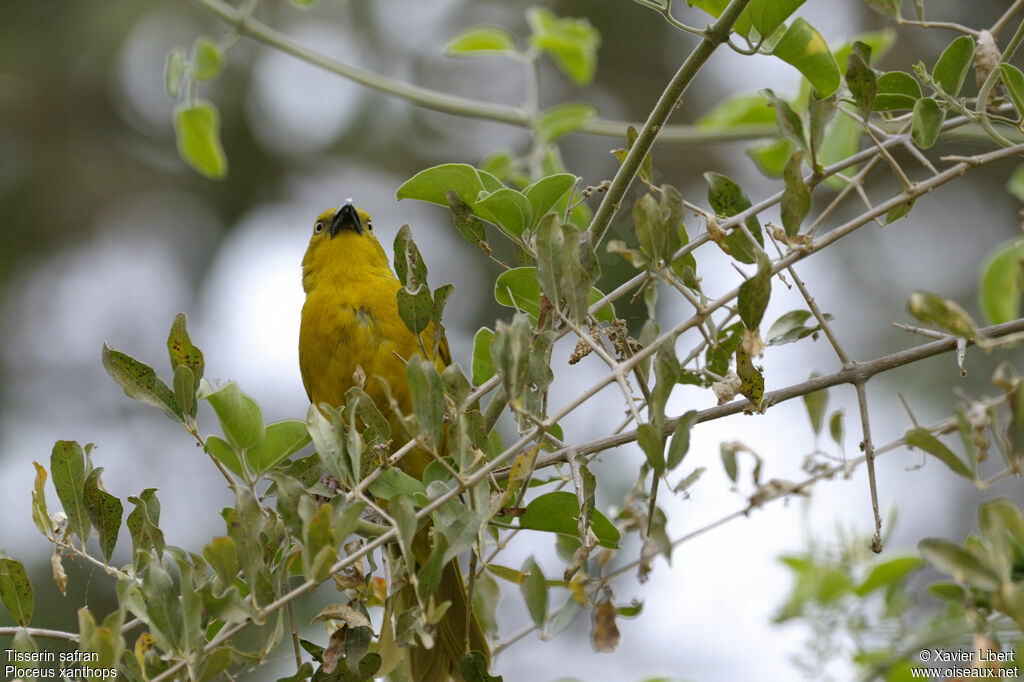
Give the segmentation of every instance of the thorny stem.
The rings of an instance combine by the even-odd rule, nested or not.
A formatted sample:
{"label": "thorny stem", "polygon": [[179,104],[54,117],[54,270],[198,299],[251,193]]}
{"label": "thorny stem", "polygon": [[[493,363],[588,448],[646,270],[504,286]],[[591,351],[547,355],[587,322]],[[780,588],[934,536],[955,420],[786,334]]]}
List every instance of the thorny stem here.
{"label": "thorny stem", "polygon": [[[831,479],[838,475],[849,475],[858,465],[866,462],[867,457],[863,455],[857,458],[829,467],[810,476],[802,481],[793,484],[780,494],[750,501],[747,505],[683,535],[672,541],[671,545],[673,549],[706,533],[739,518],[747,517],[756,509],[763,507],[772,502],[788,498],[812,487],[818,482]],[[634,560],[602,576],[599,581],[604,582],[634,570],[641,564],[643,560]],[[927,427],[931,433],[943,433],[957,427],[957,417],[949,417]],[[901,437],[875,449],[874,454],[875,458],[898,449],[906,445],[905,437]],[[982,402],[986,407],[997,405],[1005,401],[1005,396]]]}
{"label": "thorny stem", "polygon": [[[956,349],[956,337],[948,337],[883,356],[867,362],[855,363],[832,374],[814,378],[779,390],[765,393],[764,398],[771,406],[820,390],[843,384],[854,384],[859,381],[865,382],[875,375],[929,358]],[[636,440],[637,436],[634,430],[574,445],[574,450],[584,455],[613,448]],[[745,411],[754,407],[746,400],[737,400],[726,404],[705,409],[698,413],[697,423],[715,420]],[[980,329],[981,334],[991,338],[998,338],[1024,331],[1024,318]],[[545,467],[564,460],[569,449],[563,449],[538,457],[535,468]],[[678,418],[666,419],[665,430],[675,429]]]}
{"label": "thorny stem", "polygon": [[879,509],[876,478],[874,465],[875,453],[870,431],[870,423],[865,386],[865,380],[854,382],[857,395],[862,427],[863,438],[861,444],[861,448],[865,454],[873,515],[875,524],[875,532],[870,545],[872,551],[879,554],[882,550],[881,523]]}

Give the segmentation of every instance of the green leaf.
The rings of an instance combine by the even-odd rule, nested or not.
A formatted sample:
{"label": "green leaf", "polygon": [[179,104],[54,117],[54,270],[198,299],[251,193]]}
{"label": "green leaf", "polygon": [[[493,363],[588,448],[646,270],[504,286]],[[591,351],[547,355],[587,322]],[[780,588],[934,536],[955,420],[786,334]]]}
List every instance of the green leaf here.
{"label": "green leaf", "polygon": [[738,465],[736,455],[736,449],[727,443],[720,444],[720,458],[722,462],[724,470],[729,478],[733,483],[737,482],[738,472]]}
{"label": "green leaf", "polygon": [[917,80],[911,74],[901,71],[892,71],[881,74],[877,79],[877,92],[874,105],[877,111],[889,111],[907,109],[912,109],[917,101],[922,95],[921,89]]}
{"label": "green leaf", "polygon": [[795,112],[787,101],[777,97],[770,88],[759,91],[772,105],[776,113],[776,122],[780,132],[784,138],[806,150],[807,142],[802,121],[799,115]]}
{"label": "green leaf", "polygon": [[514,405],[519,405],[526,390],[532,332],[530,323],[526,315],[517,313],[510,325],[498,320],[493,341],[490,346],[491,359],[494,367],[500,375],[509,401]]}
{"label": "green leaf", "polygon": [[183,415],[191,418],[195,417],[197,410],[197,402],[196,395],[198,386],[195,376],[189,368],[183,365],[180,365],[174,369],[173,383],[173,387],[176,403]]}
{"label": "green leaf", "polygon": [[398,534],[398,541],[408,561],[413,561],[412,545],[417,526],[417,521],[415,515],[415,510],[409,498],[402,495],[397,495],[390,500],[388,510]]}
{"label": "green leaf", "polygon": [[904,437],[908,446],[917,447],[934,456],[942,462],[955,473],[969,479],[973,479],[974,475],[963,461],[958,458],[953,452],[927,429],[923,427],[917,427],[907,431]]}
{"label": "green leaf", "polygon": [[422,200],[449,208],[447,192],[454,191],[461,201],[471,207],[475,205],[478,195],[484,188],[481,178],[476,168],[466,164],[451,163],[435,166],[421,171],[400,186],[395,195],[399,200],[408,198]]}
{"label": "green leaf", "polygon": [[219,112],[214,104],[200,99],[190,105],[179,105],[174,111],[174,124],[179,155],[194,170],[211,179],[221,179],[226,176],[228,167],[227,160],[220,138],[220,121]]}
{"label": "green leaf", "polygon": [[878,87],[875,73],[869,65],[871,58],[871,48],[860,41],[854,43],[853,48],[847,60],[846,77],[847,84],[864,118],[867,119],[873,109]]}
{"label": "green leaf", "polygon": [[967,312],[955,302],[926,291],[914,291],[908,299],[907,308],[908,312],[920,321],[930,325],[935,325],[947,331],[956,336],[961,336],[971,340],[977,340],[978,336],[976,324]]}
{"label": "green leaf", "polygon": [[458,57],[470,57],[482,54],[492,54],[513,53],[517,51],[516,41],[512,34],[502,28],[490,26],[478,26],[469,29],[457,35],[448,41],[444,47],[444,53],[449,56]]}
{"label": "green leaf", "polygon": [[696,122],[697,127],[711,131],[724,131],[743,126],[763,126],[775,123],[776,119],[775,111],[761,94],[734,96],[722,101]]}
{"label": "green leaf", "polygon": [[279,463],[297,452],[311,442],[311,438],[303,421],[293,419],[273,423],[266,426],[265,437],[262,442],[246,451],[246,460],[251,470],[259,476],[271,470]]}
{"label": "green leaf", "polygon": [[1001,78],[1010,96],[1019,115],[1024,117],[1024,72],[1012,65],[1007,63],[999,63],[999,69]]}
{"label": "green leaf", "polygon": [[[861,138],[864,134],[862,125],[849,116],[842,115],[836,117],[828,127],[825,136],[819,149],[818,160],[820,164],[827,166],[847,158],[859,150]],[[845,169],[837,174],[826,179],[825,183],[831,188],[838,191],[846,186],[848,178],[852,177],[857,171],[857,167],[853,166]]]}
{"label": "green leaf", "polygon": [[187,319],[184,313],[179,313],[173,321],[167,342],[167,346],[172,370],[180,366],[184,366],[190,369],[196,381],[202,378],[204,373],[204,360],[202,352],[192,344],[186,328]]}
{"label": "green leaf", "polygon": [[531,230],[559,201],[576,183],[579,179],[574,175],[565,172],[547,176],[531,184],[523,190],[523,194],[529,202],[532,208],[533,224],[529,226]]}
{"label": "green leaf", "polygon": [[502,677],[490,675],[488,669],[488,660],[482,652],[474,650],[466,654],[460,664],[460,671],[465,682],[502,682]]}
{"label": "green leaf", "polygon": [[406,366],[406,375],[413,404],[413,412],[416,417],[421,435],[426,437],[428,446],[432,449],[436,448],[441,444],[443,435],[444,403],[443,386],[435,365],[431,361],[411,359]]}
{"label": "green leaf", "polygon": [[325,579],[329,574],[330,566],[334,562],[336,548],[334,544],[335,537],[332,527],[333,511],[331,505],[322,503],[308,519],[304,519],[303,527],[304,553],[304,566],[307,578],[319,581]]}
{"label": "green leaf", "polygon": [[785,139],[779,138],[774,141],[756,145],[749,148],[746,153],[754,162],[760,172],[769,177],[773,178],[782,177],[785,166],[793,151],[794,144]]}
{"label": "green leaf", "polygon": [[425,262],[413,239],[411,229],[407,223],[399,228],[393,243],[395,272],[400,282],[411,292],[415,293],[418,288],[427,286],[427,270]]}
{"label": "green leaf", "polygon": [[[726,176],[715,172],[708,172],[703,175],[709,185],[708,200],[717,215],[728,217],[738,214],[753,206],[748,197],[736,183]],[[758,250],[744,233],[737,228],[731,231],[725,240],[734,258],[742,263],[756,263]],[[764,243],[760,224],[755,214],[746,219],[745,224],[759,245],[763,247]]]}
{"label": "green leaf", "polygon": [[709,346],[705,354],[706,369],[719,376],[723,376],[728,372],[729,361],[742,339],[743,324],[738,322],[724,329],[719,330],[717,341],[714,345]]}
{"label": "green leaf", "polygon": [[854,594],[861,597],[882,588],[888,588],[902,582],[911,573],[921,568],[923,561],[917,557],[898,557],[874,565],[869,574],[859,585],[854,588]]}
{"label": "green leaf", "polygon": [[590,279],[580,262],[580,242],[581,236],[579,228],[569,223],[562,224],[558,216],[552,213],[547,215],[538,226],[536,239],[538,278],[541,289],[551,303],[564,311],[570,319],[581,322],[586,315],[590,290]]}
{"label": "green leaf", "polygon": [[229,382],[215,391],[210,384],[204,380],[201,383],[199,398],[208,401],[217,416],[225,436],[231,445],[241,451],[259,445],[265,439],[265,427],[261,410],[255,401],[241,391],[235,382]]}
{"label": "green leaf", "polygon": [[408,329],[414,334],[420,334],[432,323],[434,305],[428,287],[422,284],[413,293],[404,287],[397,289],[396,298],[399,315]]}
{"label": "green leaf", "polygon": [[756,274],[746,280],[740,285],[737,301],[737,310],[742,321],[746,328],[752,330],[757,329],[762,319],[771,295],[771,265],[767,257],[761,256],[758,260],[758,269]]}
{"label": "green leaf", "polygon": [[342,481],[350,484],[355,482],[352,470],[351,464],[345,451],[345,446],[336,424],[337,417],[332,413],[330,419],[321,408],[312,404],[306,414],[306,427],[313,442],[316,452],[324,463],[328,471]]}
{"label": "green leaf", "polygon": [[845,411],[841,409],[834,412],[829,419],[829,429],[830,435],[834,442],[842,449],[843,446],[845,432],[843,420],[844,420]]}
{"label": "green leaf", "polygon": [[590,103],[570,102],[552,107],[542,112],[537,119],[533,129],[538,141],[545,144],[550,143],[568,133],[578,130],[598,116],[598,109]]}
{"label": "green leaf", "polygon": [[444,555],[448,545],[447,538],[435,529],[432,535],[434,544],[427,561],[423,563],[418,572],[418,582],[419,594],[422,599],[427,599],[433,596],[439,588],[444,567]]}
{"label": "green leaf", "polygon": [[144,403],[161,409],[170,419],[181,422],[182,417],[178,403],[171,389],[159,378],[151,367],[125,354],[110,348],[104,343],[102,355],[102,363],[109,376],[120,386],[129,397]]}
{"label": "green leaf", "polygon": [[560,70],[578,84],[583,85],[591,81],[596,69],[597,51],[600,41],[599,34],[586,19],[560,18],[548,10],[540,7],[533,7],[527,10],[527,20],[531,29],[530,44],[550,55]]}
{"label": "green leaf", "polygon": [[473,383],[477,386],[482,385],[494,375],[495,370],[491,359],[490,348],[494,335],[494,331],[486,327],[482,327],[476,333],[474,337],[472,363]]}
{"label": "green leaf", "polygon": [[48,538],[54,537],[51,525],[50,517],[47,507],[45,493],[45,484],[47,477],[47,470],[37,462],[33,462],[36,473],[33,488],[31,495],[32,499],[32,515],[33,521],[42,534]]}
{"label": "green leaf", "polygon": [[464,239],[475,245],[486,246],[487,239],[485,230],[481,221],[473,215],[470,206],[459,198],[456,192],[449,190],[446,194],[452,214],[455,227]]}
{"label": "green leaf", "polygon": [[[824,416],[827,408],[828,400],[828,389],[821,389],[806,394],[802,397],[804,402],[812,428],[816,437],[820,434],[824,423]],[[818,376],[816,373],[812,373],[809,378],[812,379]]]}
{"label": "green leaf", "polygon": [[368,490],[376,497],[380,499],[389,499],[397,494],[411,498],[422,504],[426,504],[428,500],[427,490],[423,483],[415,478],[396,468],[387,468],[368,486]]}
{"label": "green leaf", "polygon": [[501,149],[487,156],[481,161],[479,166],[480,170],[488,173],[494,176],[501,182],[508,182],[517,171],[518,162],[515,156],[509,150]]}
{"label": "green leaf", "polygon": [[536,627],[542,629],[546,620],[548,600],[547,581],[536,560],[531,556],[523,564],[522,571],[526,576],[520,586],[527,608]]}
{"label": "green leaf", "polygon": [[646,456],[648,465],[650,466],[656,477],[662,476],[665,472],[666,463],[664,453],[664,443],[655,425],[651,423],[642,423],[637,429],[637,441]]}
{"label": "green leaf", "polygon": [[3,604],[14,621],[22,627],[27,627],[31,621],[34,609],[34,591],[26,571],[22,563],[14,559],[2,558],[0,562],[0,600]]}
{"label": "green leaf", "polygon": [[688,451],[690,444],[690,431],[697,422],[699,415],[698,411],[690,410],[681,416],[677,422],[670,442],[666,459],[666,465],[668,470],[672,470],[679,465]]}
{"label": "green leaf", "polygon": [[796,150],[787,162],[783,172],[785,187],[781,201],[781,216],[785,232],[788,238],[793,239],[798,233],[802,222],[810,212],[811,204],[811,193],[803,179],[803,166],[804,152]]}
{"label": "green leaf", "polygon": [[913,199],[897,205],[887,211],[884,224],[888,225],[908,215],[915,205],[916,199]]}
{"label": "green leaf", "polygon": [[363,435],[370,441],[374,435],[371,431],[376,433],[382,443],[391,438],[391,428],[389,423],[368,394],[361,387],[353,386],[345,393],[345,403],[346,409],[354,409],[356,414],[366,428]]}
{"label": "green leaf", "polygon": [[1024,203],[1024,164],[1020,164],[1014,171],[1006,184],[1006,190],[1018,200]]}
{"label": "green leaf", "polygon": [[934,67],[932,74],[934,80],[944,93],[952,97],[957,97],[973,58],[975,50],[974,40],[969,36],[961,34],[949,44],[940,56]]}
{"label": "green leaf", "polygon": [[165,63],[164,77],[165,79],[165,89],[168,95],[176,100],[179,97],[184,79],[187,59],[185,50],[181,47],[176,47],[168,52]]}
{"label": "green leaf", "polygon": [[840,74],[838,65],[827,44],[818,32],[802,18],[797,18],[788,27],[773,51],[774,55],[793,66],[804,75],[821,97],[826,97],[834,93],[840,85]]}
{"label": "green leaf", "polygon": [[200,37],[195,43],[193,51],[193,77],[200,82],[212,80],[218,76],[223,66],[223,58],[219,44],[207,37]]}
{"label": "green leaf", "polygon": [[937,598],[953,604],[963,604],[967,595],[963,587],[954,583],[933,583],[928,586],[928,591]]}
{"label": "green leaf", "polygon": [[146,553],[151,549],[155,549],[158,557],[162,556],[165,546],[164,536],[159,527],[160,505],[155,493],[156,488],[147,488],[137,497],[132,495],[127,498],[135,507],[125,521],[133,543],[133,555],[137,556],[140,551]]}
{"label": "green leaf", "polygon": [[[540,310],[540,295],[541,291],[536,268],[532,267],[521,267],[505,271],[498,277],[495,283],[495,299],[500,304],[520,310],[536,321]],[[614,310],[609,306],[605,306],[596,315],[597,319],[611,323],[613,319]],[[591,286],[587,305],[592,305],[604,297],[604,293]]]}
{"label": "green leaf", "polygon": [[946,113],[933,98],[921,98],[914,104],[911,133],[913,141],[920,149],[926,149],[932,146],[937,139],[946,116]]}
{"label": "green leaf", "polygon": [[803,4],[805,0],[752,0],[748,6],[747,11],[753,26],[761,36],[766,37],[771,36],[782,24],[788,18]]}
{"label": "green leaf", "polygon": [[951,575],[959,582],[977,589],[990,592],[998,590],[1002,583],[992,570],[973,555],[957,545],[944,539],[938,538],[926,538],[917,545],[922,556],[938,569]]}
{"label": "green leaf", "polygon": [[1024,242],[1018,241],[1005,242],[989,253],[981,269],[979,285],[979,301],[986,318],[990,324],[1001,324],[1018,318],[1021,313],[1022,284],[1024,284]]}
{"label": "green leaf", "polygon": [[85,455],[80,445],[73,441],[56,441],[51,453],[50,469],[54,486],[59,500],[68,519],[70,528],[80,539],[83,543],[88,540],[90,527],[89,516],[83,500],[83,489],[86,476],[86,462]]}
{"label": "green leaf", "polygon": [[[809,327],[804,325],[812,316],[811,312],[806,310],[793,310],[779,317],[770,327],[766,336],[766,345],[781,345],[797,341],[819,331],[820,325]],[[831,320],[833,316],[825,314],[825,320]]]}
{"label": "green leaf", "polygon": [[[366,505],[363,501],[358,500],[343,506],[336,506],[333,519],[334,539],[335,546],[342,547],[344,542],[356,529],[362,513]],[[397,490],[402,486],[395,486]]]}
{"label": "green leaf", "polygon": [[[575,493],[564,491],[555,491],[538,496],[528,504],[524,513],[519,518],[519,527],[534,530],[557,533],[578,538],[578,528],[577,517],[579,513],[579,504]],[[592,528],[601,546],[612,549],[617,548],[622,535],[603,513],[595,509],[593,513]]]}
{"label": "green leaf", "polygon": [[123,506],[119,499],[99,487],[101,474],[104,468],[100,467],[91,471],[84,482],[83,491],[83,500],[91,522],[98,532],[101,552],[108,563],[113,552],[119,532],[123,514]]}
{"label": "green leaf", "polygon": [[474,211],[480,217],[496,225],[508,234],[514,237],[520,236],[524,230],[534,224],[532,207],[528,199],[521,193],[510,188],[502,188],[477,201]]}
{"label": "green leaf", "polygon": [[241,460],[238,452],[225,440],[215,435],[206,436],[205,443],[205,448],[208,453],[232,472],[241,478],[245,476]]}

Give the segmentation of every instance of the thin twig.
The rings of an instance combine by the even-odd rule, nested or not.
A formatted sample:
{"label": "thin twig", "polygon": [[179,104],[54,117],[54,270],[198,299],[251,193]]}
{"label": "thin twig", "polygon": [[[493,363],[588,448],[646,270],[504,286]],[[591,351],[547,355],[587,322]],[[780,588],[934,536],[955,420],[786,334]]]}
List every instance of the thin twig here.
{"label": "thin twig", "polygon": [[861,442],[861,449],[865,454],[872,508],[875,525],[875,532],[870,545],[872,551],[879,554],[882,550],[881,523],[878,500],[876,476],[874,464],[875,457],[874,446],[871,438],[870,423],[865,386],[865,381],[859,381],[854,384],[856,390],[861,420],[863,438]]}

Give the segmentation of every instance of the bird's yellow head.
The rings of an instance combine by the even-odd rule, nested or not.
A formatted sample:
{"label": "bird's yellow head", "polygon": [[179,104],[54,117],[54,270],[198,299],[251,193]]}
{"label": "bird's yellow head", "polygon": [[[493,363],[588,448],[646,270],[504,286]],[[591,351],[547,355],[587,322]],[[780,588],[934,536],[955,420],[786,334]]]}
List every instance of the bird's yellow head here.
{"label": "bird's yellow head", "polygon": [[327,273],[344,281],[359,278],[360,273],[372,273],[382,268],[390,273],[386,254],[374,234],[371,216],[348,201],[340,206],[326,210],[318,216],[314,224],[312,236],[303,261],[303,289],[308,293],[314,288],[323,273]]}

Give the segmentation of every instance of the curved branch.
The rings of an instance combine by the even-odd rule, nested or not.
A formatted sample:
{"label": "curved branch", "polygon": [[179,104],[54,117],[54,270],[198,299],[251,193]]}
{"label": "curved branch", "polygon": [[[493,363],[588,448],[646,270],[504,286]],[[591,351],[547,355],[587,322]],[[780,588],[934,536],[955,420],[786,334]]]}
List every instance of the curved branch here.
{"label": "curved branch", "polygon": [[[370,88],[403,99],[419,106],[439,112],[526,127],[532,126],[534,117],[524,108],[507,106],[441,92],[401,81],[333,59],[300,44],[285,34],[237,10],[222,0],[194,0],[202,9],[230,26],[236,33],[271,46],[306,62]],[[665,126],[659,137],[659,141],[683,144],[710,144],[718,142],[754,139],[774,136],[778,133],[775,125],[747,125],[721,131],[710,131],[691,125]],[[636,124],[625,121],[596,119],[586,124],[578,131],[602,136],[625,138],[628,126]]]}

